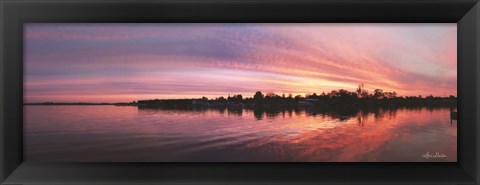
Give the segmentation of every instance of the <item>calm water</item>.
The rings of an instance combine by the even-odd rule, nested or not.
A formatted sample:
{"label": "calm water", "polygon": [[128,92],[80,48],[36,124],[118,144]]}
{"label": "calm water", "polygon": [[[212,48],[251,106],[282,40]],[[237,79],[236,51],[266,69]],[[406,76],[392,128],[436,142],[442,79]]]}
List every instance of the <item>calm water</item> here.
{"label": "calm water", "polygon": [[[212,110],[196,111],[139,109],[135,107],[101,106],[24,106],[25,114],[24,123],[25,160],[50,162],[137,161],[171,161],[175,162],[194,161],[252,161],[269,162],[274,161],[295,162],[306,161],[329,162],[379,162],[383,161],[396,162],[435,162],[453,162],[457,160],[457,124],[455,120],[451,125],[449,109],[412,109],[380,110],[372,112],[358,112],[347,115],[338,115],[331,113],[313,113],[307,110],[289,111],[282,111],[274,113],[255,112],[251,110]],[[427,159],[421,156],[428,152],[434,155],[437,151],[447,157]]]}

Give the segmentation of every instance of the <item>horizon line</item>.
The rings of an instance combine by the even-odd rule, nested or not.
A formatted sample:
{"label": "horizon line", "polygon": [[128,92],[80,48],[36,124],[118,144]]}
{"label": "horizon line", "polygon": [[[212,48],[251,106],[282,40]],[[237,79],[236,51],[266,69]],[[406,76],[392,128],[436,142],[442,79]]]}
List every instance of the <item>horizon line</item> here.
{"label": "horizon line", "polygon": [[[179,98],[170,98],[164,99],[166,98],[160,99],[161,98],[145,99],[141,99],[133,100],[126,102],[122,101],[118,102],[104,102],[84,101],[52,101],[52,100],[37,102],[23,102],[23,104],[38,104],[51,103],[58,104],[62,103],[69,104],[77,103],[92,104],[112,104],[125,103],[129,103],[141,101],[156,100],[190,100],[201,99],[207,96],[202,97]],[[230,96],[220,96],[213,98],[206,98],[209,100],[214,100],[218,98],[222,97],[226,98],[238,95],[242,95],[243,99],[248,98],[253,98],[253,96],[245,96],[245,97],[241,94],[233,94]],[[421,96],[422,100],[431,95],[424,96],[422,95],[418,95],[416,96],[397,96],[397,98],[416,97],[417,97]],[[458,96],[452,95],[447,95],[443,96],[432,96],[435,98],[448,98],[451,96],[455,97],[453,98],[458,98]],[[301,96],[302,98],[306,98],[306,96]],[[277,95],[281,97],[283,96],[281,95],[275,94]],[[267,94],[265,93],[261,93],[265,95]],[[322,94],[316,94],[319,96]],[[289,96],[285,96],[286,99]],[[310,94],[311,95],[314,93]],[[295,97],[294,95],[293,98]]]}

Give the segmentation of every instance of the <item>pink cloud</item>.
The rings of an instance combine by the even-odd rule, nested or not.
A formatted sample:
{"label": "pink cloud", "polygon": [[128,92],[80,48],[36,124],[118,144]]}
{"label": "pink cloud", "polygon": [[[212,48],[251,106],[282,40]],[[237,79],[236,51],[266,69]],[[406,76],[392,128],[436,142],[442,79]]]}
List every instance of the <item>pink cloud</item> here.
{"label": "pink cloud", "polygon": [[[353,90],[362,82],[371,90],[379,88],[389,91],[394,91],[404,96],[432,94],[438,96],[456,94],[456,56],[456,28],[454,24],[266,24],[214,24],[108,25],[85,24],[79,25],[64,25],[60,24],[48,25],[36,24],[29,26],[25,34],[26,42],[26,82],[26,100],[45,101],[58,98],[68,100],[69,97],[90,101],[96,99],[122,101],[131,101],[143,97],[151,97],[198,96],[202,94],[211,97],[229,93],[244,93],[248,96],[256,90],[295,93],[319,93],[341,88]],[[56,42],[41,45],[52,40]],[[96,92],[89,92],[93,87]]]}

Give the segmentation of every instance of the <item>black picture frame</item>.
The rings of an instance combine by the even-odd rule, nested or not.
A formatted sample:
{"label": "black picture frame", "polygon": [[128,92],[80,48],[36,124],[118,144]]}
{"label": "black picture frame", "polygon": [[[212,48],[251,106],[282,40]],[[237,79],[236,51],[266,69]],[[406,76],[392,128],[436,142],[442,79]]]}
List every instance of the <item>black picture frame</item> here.
{"label": "black picture frame", "polygon": [[[0,184],[99,184],[124,183],[141,184],[145,183],[160,184],[180,183],[185,184],[341,184],[349,183],[376,184],[479,184],[479,126],[480,18],[480,4],[478,0],[303,0],[296,1],[268,0],[179,0],[134,1],[86,0],[0,0],[0,65],[0,132]],[[454,163],[32,163],[23,161],[23,44],[23,24],[31,22],[67,23],[124,23],[137,22],[148,23],[183,22],[236,23],[240,22],[273,23],[293,22],[346,23],[457,23],[458,29],[458,134],[458,162]]]}

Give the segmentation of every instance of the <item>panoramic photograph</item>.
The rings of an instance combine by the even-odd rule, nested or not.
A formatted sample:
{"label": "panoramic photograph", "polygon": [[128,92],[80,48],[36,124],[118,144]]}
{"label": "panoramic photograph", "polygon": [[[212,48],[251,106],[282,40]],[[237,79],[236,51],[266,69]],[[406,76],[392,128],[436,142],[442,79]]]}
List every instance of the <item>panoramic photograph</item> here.
{"label": "panoramic photograph", "polygon": [[210,24],[188,23],[120,23],[25,23],[24,28],[24,83],[23,94],[24,160],[30,162],[457,162],[457,27],[456,23],[402,24],[371,23],[367,24],[285,23],[220,23]]}

